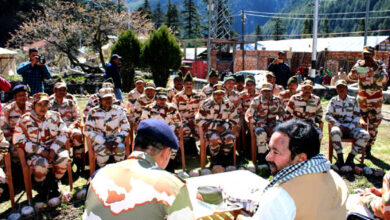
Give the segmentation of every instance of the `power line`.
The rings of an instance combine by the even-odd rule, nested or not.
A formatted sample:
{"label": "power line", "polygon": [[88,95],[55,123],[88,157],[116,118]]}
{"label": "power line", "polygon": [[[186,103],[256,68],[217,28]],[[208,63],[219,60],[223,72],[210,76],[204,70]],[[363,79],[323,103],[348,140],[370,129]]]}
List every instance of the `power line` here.
{"label": "power line", "polygon": [[[286,15],[303,16],[312,15],[314,14],[308,13],[292,13],[274,12],[266,12],[249,10],[245,10],[246,13],[260,14],[277,15]],[[366,12],[364,11],[362,12],[344,12],[326,13],[319,13],[319,15],[334,15],[351,14],[365,14]],[[390,10],[372,10],[374,11],[369,11],[369,13],[377,13],[390,12]]]}
{"label": "power line", "polygon": [[[305,17],[290,17],[280,16],[262,15],[256,14],[246,13],[247,16],[259,17],[276,18],[284,19],[297,20],[305,20],[309,18]],[[366,18],[364,17],[354,17],[350,18],[326,18],[327,20],[362,20]],[[390,18],[390,16],[379,16],[375,17],[369,17],[369,19],[381,19]],[[324,18],[326,17],[322,17],[319,19],[326,19]]]}

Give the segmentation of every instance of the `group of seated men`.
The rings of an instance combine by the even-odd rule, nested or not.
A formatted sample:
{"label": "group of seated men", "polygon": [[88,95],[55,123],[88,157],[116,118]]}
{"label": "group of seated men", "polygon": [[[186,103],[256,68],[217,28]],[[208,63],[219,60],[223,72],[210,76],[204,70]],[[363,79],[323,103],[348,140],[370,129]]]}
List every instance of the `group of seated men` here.
{"label": "group of seated men", "polygon": [[[268,147],[268,141],[274,129],[279,123],[292,119],[302,120],[312,125],[321,134],[323,126],[322,118],[323,114],[320,98],[313,94],[313,81],[305,80],[298,91],[298,79],[292,76],[288,81],[287,91],[275,83],[276,79],[272,71],[266,74],[267,81],[257,91],[255,78],[226,76],[222,84],[218,82],[218,75],[215,70],[211,70],[208,76],[209,83],[200,91],[194,90],[194,81],[190,72],[183,77],[177,75],[174,79],[174,88],[167,90],[161,87],[156,88],[153,82],[146,82],[140,77],[135,77],[135,87],[128,95],[128,103],[125,105],[114,98],[113,84],[105,81],[97,94],[91,95],[84,111],[85,125],[82,129],[77,100],[67,92],[67,85],[63,82],[57,82],[54,87],[54,94],[50,97],[44,93],[38,93],[29,99],[27,85],[18,85],[13,88],[14,101],[6,105],[2,113],[0,125],[5,137],[4,142],[9,142],[13,160],[16,163],[18,159],[16,148],[20,148],[25,151],[28,164],[33,167],[34,179],[39,191],[51,195],[58,195],[58,179],[62,178],[66,170],[66,166],[70,159],[69,152],[64,148],[68,142],[74,151],[73,159],[80,172],[83,164],[82,154],[84,150],[84,136],[89,138],[92,142],[98,166],[103,168],[111,156],[117,162],[125,159],[125,138],[129,135],[131,127],[135,128],[144,119],[153,118],[163,120],[169,125],[178,137],[181,128],[185,141],[191,138],[199,139],[198,129],[202,129],[211,157],[211,164],[223,163],[228,166],[231,161],[232,147],[242,130],[251,132],[256,138],[257,153],[261,155],[258,163],[265,163],[265,158]],[[331,139],[338,156],[336,165],[340,167],[346,164],[352,166],[355,155],[364,149],[370,137],[366,130],[360,127],[360,110],[355,99],[347,95],[347,83],[340,79],[336,84],[338,95],[332,99],[328,106],[325,119],[331,127]],[[342,154],[341,137],[348,135],[357,140],[345,163]],[[53,164],[54,175],[48,171],[49,164]],[[173,152],[171,159],[176,158]]]}

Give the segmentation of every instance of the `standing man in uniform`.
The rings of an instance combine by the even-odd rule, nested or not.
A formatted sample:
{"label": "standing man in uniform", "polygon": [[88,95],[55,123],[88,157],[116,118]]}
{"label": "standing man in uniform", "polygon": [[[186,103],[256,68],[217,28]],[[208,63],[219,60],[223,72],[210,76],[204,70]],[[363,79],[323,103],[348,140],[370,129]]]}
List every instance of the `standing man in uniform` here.
{"label": "standing man in uniform", "polygon": [[323,112],[319,97],[313,94],[313,82],[309,80],[305,80],[301,86],[301,92],[292,96],[287,105],[286,111],[290,113],[294,119],[302,120],[307,122],[314,126],[321,135],[319,136],[322,137],[322,130],[323,126],[322,117]]}
{"label": "standing man in uniform", "polygon": [[[200,107],[199,111],[196,115],[196,121],[198,126],[202,127],[206,141],[209,143],[212,163],[215,164],[220,162],[217,157],[221,152],[225,157],[225,161],[230,161],[227,157],[233,148],[233,146],[235,139],[235,135],[233,132],[233,128],[238,122],[238,117],[236,109],[232,103],[227,99],[224,98],[225,92],[222,84],[215,84],[213,93],[212,97],[208,98],[204,102]],[[232,165],[227,163],[222,165]]]}
{"label": "standing man in uniform", "polygon": [[184,78],[184,90],[180,92],[176,95],[174,99],[174,103],[179,111],[182,121],[183,125],[184,141],[188,141],[192,136],[195,140],[199,138],[195,122],[195,114],[199,109],[202,101],[206,99],[206,98],[202,92],[198,92],[192,89],[194,85],[192,75],[188,72]]}
{"label": "standing man in uniform", "polygon": [[283,86],[283,88],[285,88],[287,84],[287,82],[290,76],[290,69],[288,65],[284,62],[285,58],[285,54],[283,50],[278,53],[278,57],[274,59],[272,63],[268,66],[268,70],[274,73],[274,74],[276,78],[276,84],[279,85]]}
{"label": "standing man in uniform", "polygon": [[248,124],[250,129],[256,137],[256,145],[258,149],[258,152],[262,157],[259,158],[261,163],[265,163],[265,154],[267,150],[267,137],[270,137],[272,135],[273,131],[277,124],[283,122],[284,110],[283,106],[279,97],[273,96],[272,92],[273,88],[271,83],[263,83],[261,90],[261,95],[254,98],[246,112],[245,119]]}
{"label": "standing man in uniform", "polygon": [[388,74],[386,71],[386,67],[381,61],[373,60],[374,52],[374,47],[366,46],[363,51],[363,59],[357,61],[357,62],[348,75],[348,80],[355,81],[353,80],[358,80],[358,94],[357,99],[364,124],[368,126],[368,131],[371,136],[366,148],[366,157],[371,158],[371,148],[374,144],[382,118],[381,110],[383,99],[382,91],[389,78]]}
{"label": "standing man in uniform", "polygon": [[173,102],[173,100],[174,96],[183,90],[183,80],[181,72],[180,74],[176,75],[173,80],[174,84],[174,88],[170,88],[167,93],[168,99],[169,102]]}
{"label": "standing man in uniform", "polygon": [[337,159],[336,166],[340,169],[344,164],[341,139],[343,137],[352,137],[355,141],[352,150],[349,154],[346,161],[345,165],[349,166],[354,167],[354,164],[353,160],[357,153],[361,153],[364,148],[365,148],[370,137],[367,131],[360,127],[359,123],[361,116],[359,107],[355,98],[347,95],[347,91],[348,89],[346,80],[340,80],[336,82],[336,88],[338,95],[332,98],[329,103],[327,109],[326,113],[325,118],[331,128],[330,137],[331,135],[332,144],[337,154]]}
{"label": "standing man in uniform", "polygon": [[165,122],[155,119],[146,119],[139,124],[135,141],[135,151],[133,151],[127,160],[117,163],[109,165],[97,171],[96,175],[92,177],[85,204],[85,211],[83,215],[83,220],[94,219],[107,219],[118,220],[116,219],[141,220],[176,219],[191,220],[195,218],[187,187],[184,181],[178,178],[171,173],[164,170],[168,165],[170,158],[171,150],[179,150],[178,141],[172,129]]}
{"label": "standing man in uniform", "polygon": [[125,156],[125,138],[129,135],[130,127],[129,123],[127,119],[125,110],[122,107],[112,104],[114,96],[113,89],[109,88],[99,89],[100,101],[100,105],[94,108],[90,111],[85,124],[84,132],[86,136],[91,139],[94,149],[98,166],[103,167],[108,161],[110,156],[113,156],[115,161],[118,162],[124,160]]}
{"label": "standing man in uniform", "polygon": [[[58,189],[58,180],[62,178],[66,171],[67,164],[70,160],[69,153],[65,148],[68,130],[59,113],[49,110],[49,96],[45,93],[36,93],[33,97],[32,111],[24,114],[19,120],[18,124],[16,125],[13,137],[13,143],[15,147],[23,149],[26,155],[27,164],[31,166],[39,195],[43,200],[48,196],[50,198],[57,197],[61,194]],[[49,164],[53,164],[54,174],[49,171]]]}
{"label": "standing man in uniform", "polygon": [[213,86],[218,83],[218,75],[216,71],[217,70],[212,69],[211,70],[208,75],[208,78],[209,84],[208,84],[204,87],[203,87],[202,91],[206,97],[210,97],[212,95],[213,91]]}
{"label": "standing man in uniform", "polygon": [[46,65],[45,64],[45,60],[43,59],[39,59],[40,57],[37,49],[33,48],[29,49],[29,54],[28,56],[30,61],[22,63],[17,69],[17,73],[23,77],[23,82],[29,86],[31,90],[31,94],[29,95],[34,95],[35,93],[44,92],[44,87],[43,80],[46,79],[50,79],[51,75]]}
{"label": "standing man in uniform", "polygon": [[83,135],[81,129],[81,118],[79,114],[79,110],[77,104],[73,100],[66,98],[67,92],[67,87],[65,82],[57,82],[54,87],[54,99],[50,100],[50,110],[60,113],[62,119],[67,126],[69,131],[68,136],[70,143],[74,150],[74,156],[73,160],[77,166],[78,173],[82,171],[83,163],[82,154],[84,151],[84,144],[83,146],[84,140]]}
{"label": "standing man in uniform", "polygon": [[112,78],[114,82],[114,90],[116,99],[120,100],[123,104],[123,97],[122,99],[121,89],[122,85],[120,71],[120,64],[121,66],[120,60],[122,57],[117,54],[113,54],[111,57],[110,62],[106,65],[105,78],[106,79]]}
{"label": "standing man in uniform", "polygon": [[0,121],[0,125],[1,129],[4,133],[5,138],[10,144],[10,150],[13,162],[17,163],[19,161],[17,151],[12,142],[12,138],[14,133],[15,127],[22,115],[26,113],[31,111],[32,107],[32,103],[28,101],[28,85],[16,85],[12,90],[14,101],[5,106],[1,114]]}

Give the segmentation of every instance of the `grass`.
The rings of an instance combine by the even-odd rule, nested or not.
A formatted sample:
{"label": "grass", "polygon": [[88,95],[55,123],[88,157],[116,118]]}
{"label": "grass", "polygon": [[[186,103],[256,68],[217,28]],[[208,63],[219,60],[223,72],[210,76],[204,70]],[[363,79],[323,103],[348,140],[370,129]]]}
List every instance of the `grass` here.
{"label": "grass", "polygon": [[[379,168],[386,171],[390,169],[390,149],[389,145],[390,141],[390,122],[383,120],[379,128],[379,132],[374,146],[373,147],[372,152],[375,158],[371,160],[365,160],[365,164],[370,167],[375,169]],[[60,219],[72,219],[82,214],[84,207],[83,201],[71,201],[71,203],[62,205],[54,210],[50,210],[37,215],[32,219],[50,219],[55,218]],[[356,175],[345,175],[343,177],[351,193],[357,188],[363,188],[375,186],[380,188],[382,180],[381,179],[375,178],[368,178],[364,176]],[[17,210],[20,210],[23,206],[27,204],[24,191],[23,178],[14,179],[14,185],[16,185],[16,200]],[[6,218],[10,212],[10,203],[8,199],[4,199],[7,195],[3,195],[0,201],[0,213],[0,218]],[[321,147],[321,153],[328,155],[328,132],[327,123],[324,123],[323,136]],[[82,177],[74,177],[74,193],[80,190],[87,183],[88,173]],[[186,163],[188,171],[192,169],[200,167],[199,157],[195,156],[186,156]],[[81,113],[87,103],[87,98],[80,98],[78,103]],[[344,143],[344,153],[345,157],[351,149],[350,144]],[[322,105],[324,112],[329,102],[328,100],[322,100]],[[61,185],[61,191],[68,191],[70,188],[66,185]],[[383,105],[383,111],[390,111],[390,105]],[[247,163],[249,160],[238,160],[242,164]],[[386,112],[383,118],[390,118],[390,114],[386,115]],[[177,172],[182,170],[176,170]]]}

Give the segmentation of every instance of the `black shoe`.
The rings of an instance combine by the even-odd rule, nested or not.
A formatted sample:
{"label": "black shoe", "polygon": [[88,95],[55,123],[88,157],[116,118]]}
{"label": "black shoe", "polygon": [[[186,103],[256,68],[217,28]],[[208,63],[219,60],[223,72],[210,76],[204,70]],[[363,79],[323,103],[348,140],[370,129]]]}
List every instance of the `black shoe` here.
{"label": "black shoe", "polygon": [[346,161],[345,165],[351,166],[353,169],[355,167],[354,160],[355,155],[354,155],[350,153],[349,154]]}
{"label": "black shoe", "polygon": [[371,153],[371,147],[367,147],[365,151],[365,158],[368,159],[372,159],[373,157]]}
{"label": "black shoe", "polygon": [[340,168],[345,165],[343,157],[343,154],[341,153],[339,154],[337,154],[337,160],[335,164],[338,168]]}

